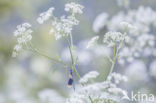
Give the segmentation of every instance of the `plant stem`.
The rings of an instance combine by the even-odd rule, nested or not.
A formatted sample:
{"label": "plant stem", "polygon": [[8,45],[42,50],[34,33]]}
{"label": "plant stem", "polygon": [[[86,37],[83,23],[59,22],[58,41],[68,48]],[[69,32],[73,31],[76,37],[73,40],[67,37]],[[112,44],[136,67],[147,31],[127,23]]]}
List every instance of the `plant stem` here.
{"label": "plant stem", "polygon": [[64,62],[54,58],[48,56],[42,53],[37,50],[35,50],[35,52],[42,56],[47,58],[57,63],[59,63],[67,67],[69,67],[69,65],[65,63]]}
{"label": "plant stem", "polygon": [[116,45],[114,45],[114,53],[113,58],[112,65],[110,69],[109,75],[112,73],[116,62],[116,52],[117,54],[116,49]]}
{"label": "plant stem", "polygon": [[68,44],[69,49],[72,61],[72,68],[76,75],[79,80],[80,80],[81,77],[80,76],[76,69],[75,64],[75,63],[72,51],[71,45],[67,36],[65,38]]}
{"label": "plant stem", "polygon": [[72,67],[62,61],[48,56],[40,52],[39,50],[35,49],[31,42],[30,43],[30,48],[31,46],[30,50],[35,53],[37,53],[37,54],[46,58],[48,58],[48,59],[60,64],[64,65],[66,67]]}
{"label": "plant stem", "polygon": [[[79,80],[82,78],[80,76],[76,69],[75,65],[75,61],[73,55],[71,45],[69,40],[67,36],[65,38],[68,44],[69,49],[72,61],[72,68],[76,75]],[[91,96],[88,96],[90,101],[92,102],[90,103],[94,103],[93,98],[92,100]],[[71,38],[71,44],[72,42],[72,36],[70,36]],[[82,86],[85,86],[83,85],[85,84],[81,83]]]}
{"label": "plant stem", "polygon": [[118,56],[118,54],[120,47],[121,43],[118,47],[115,45],[114,46],[114,54],[112,64],[109,74],[110,75],[113,71],[115,64],[116,64],[116,60]]}
{"label": "plant stem", "polygon": [[90,95],[89,98],[91,102],[91,103],[95,103],[94,102],[91,97]]}
{"label": "plant stem", "polygon": [[71,33],[70,34],[71,45],[71,48],[73,48],[73,38]]}

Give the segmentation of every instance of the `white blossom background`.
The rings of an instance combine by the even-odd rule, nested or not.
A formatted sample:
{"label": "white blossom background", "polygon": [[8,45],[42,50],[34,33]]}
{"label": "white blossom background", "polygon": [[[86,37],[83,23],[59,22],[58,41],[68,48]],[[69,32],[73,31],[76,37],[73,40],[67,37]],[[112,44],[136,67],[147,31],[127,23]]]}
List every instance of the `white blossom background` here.
{"label": "white blossom background", "polygon": [[[97,79],[97,81],[105,80],[109,72],[110,63],[106,57],[105,59],[105,55],[111,55],[111,50],[107,48],[102,45],[103,35],[110,30],[117,31],[119,30],[118,26],[120,21],[127,21],[139,28],[139,32],[143,34],[151,34],[153,37],[146,36],[139,39],[140,35],[132,37],[136,44],[128,47],[128,48],[133,47],[138,44],[141,50],[138,55],[135,51],[137,56],[132,58],[131,51],[126,49],[121,54],[125,56],[127,53],[129,56],[124,58],[115,65],[114,71],[122,74],[128,77],[128,82],[120,84],[121,87],[125,89],[129,92],[131,91],[156,94],[156,25],[156,0],[130,0],[129,10],[118,6],[117,0],[0,0],[0,103],[65,103],[65,100],[74,89],[67,88],[68,76],[68,71],[64,69],[61,65],[54,63],[45,58],[29,52],[25,51],[20,54],[17,58],[11,58],[13,47],[16,42],[13,33],[17,26],[23,22],[29,22],[33,24],[33,28],[35,32],[31,35],[33,36],[32,42],[45,53],[53,57],[61,56],[62,59],[70,64],[70,55],[68,51],[67,45],[64,40],[55,41],[54,36],[50,36],[49,33],[50,23],[46,23],[40,26],[36,21],[36,19],[41,12],[45,11],[49,8],[53,6],[56,8],[54,14],[59,17],[63,14],[65,14],[64,9],[64,4],[70,1],[74,1],[78,2],[84,6],[84,11],[83,15],[78,16],[80,23],[79,25],[74,27],[73,31],[73,35],[74,45],[77,46],[76,53],[79,58],[79,65],[77,65],[77,70],[80,74],[82,76],[88,72],[93,70],[97,71],[101,74]],[[90,49],[86,49],[86,44],[92,37],[97,35],[100,36],[99,45],[94,48]],[[140,21],[129,20],[132,18],[127,15],[117,14],[122,11],[129,12],[137,13],[135,15]],[[109,15],[107,20],[103,21],[104,20],[98,21],[97,18],[101,13],[106,13]],[[151,46],[140,47],[140,45],[144,45],[146,38],[149,38],[149,45]],[[75,84],[79,84],[75,75],[74,78]],[[111,24],[100,24],[107,21]],[[49,102],[45,102],[46,98],[50,98]],[[76,88],[80,88],[77,85]],[[122,102],[125,103],[130,103],[128,102]],[[125,63],[123,64],[123,59]]]}

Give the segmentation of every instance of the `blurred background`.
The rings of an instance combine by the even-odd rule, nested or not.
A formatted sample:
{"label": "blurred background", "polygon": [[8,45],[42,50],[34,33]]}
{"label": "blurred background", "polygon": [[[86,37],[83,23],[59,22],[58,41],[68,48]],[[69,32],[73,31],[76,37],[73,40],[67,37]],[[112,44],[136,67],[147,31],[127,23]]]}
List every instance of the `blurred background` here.
{"label": "blurred background", "polygon": [[[53,93],[54,97],[58,97],[55,99],[60,101],[50,103],[64,103],[65,98],[68,97],[69,92],[74,90],[67,88],[68,74],[68,70],[64,69],[62,66],[47,59],[27,51],[22,52],[17,58],[12,58],[12,54],[13,48],[16,43],[13,33],[16,28],[16,26],[24,22],[28,22],[32,24],[33,33],[33,37],[32,41],[35,46],[40,49],[46,54],[52,57],[61,57],[65,61],[70,64],[71,63],[69,54],[66,42],[62,39],[58,41],[55,40],[54,37],[49,35],[50,23],[46,23],[40,26],[36,21],[36,19],[40,13],[45,11],[49,8],[53,6],[55,7],[54,15],[59,17],[66,13],[64,11],[64,4],[73,0],[0,0],[0,103],[42,103],[47,97],[46,96],[53,95],[49,93]],[[111,55],[110,49],[101,47],[90,50],[86,50],[85,47],[86,42],[92,37],[96,35],[103,37],[104,33],[106,32],[105,27],[100,33],[95,33],[93,29],[93,23],[96,17],[100,14],[104,12],[108,13],[111,17],[121,11],[122,8],[118,6],[117,0],[74,0],[85,6],[83,15],[78,16],[80,23],[78,26],[74,27],[73,34],[74,44],[77,48],[76,47],[77,54],[79,57],[79,63],[77,66],[78,71],[82,77],[87,71],[96,70],[100,72],[100,75],[97,81],[101,81],[105,80],[108,74],[110,65],[109,61],[104,57],[105,53]],[[122,65],[116,66],[115,71],[123,74],[129,76],[129,82],[121,85],[122,87],[129,91],[141,91],[156,94],[156,62],[156,58],[150,56],[143,59],[149,62],[145,63],[139,60],[134,63],[130,63],[123,66]],[[129,8],[133,9],[137,9],[141,6],[149,7],[156,11],[156,0],[130,0]],[[151,65],[154,68],[152,72],[149,70]],[[77,80],[75,76],[75,83],[77,83]],[[154,30],[152,34],[156,33]],[[156,37],[156,35],[153,36]]]}

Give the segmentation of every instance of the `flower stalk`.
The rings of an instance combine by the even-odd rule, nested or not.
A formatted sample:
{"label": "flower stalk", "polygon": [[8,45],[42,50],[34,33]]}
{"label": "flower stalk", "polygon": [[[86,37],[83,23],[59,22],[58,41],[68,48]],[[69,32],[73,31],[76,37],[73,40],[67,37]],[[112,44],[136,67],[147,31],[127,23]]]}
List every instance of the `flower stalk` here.
{"label": "flower stalk", "polygon": [[[76,75],[79,80],[80,80],[81,77],[80,76],[76,69],[75,65],[75,61],[73,55],[72,48],[69,40],[67,36],[65,38],[67,42],[69,49],[71,57],[72,63],[72,68]],[[71,37],[71,39],[72,39],[72,38]]]}
{"label": "flower stalk", "polygon": [[116,45],[114,45],[114,53],[112,63],[109,74],[110,75],[113,71],[116,61]]}
{"label": "flower stalk", "polygon": [[[72,68],[76,75],[79,80],[82,78],[80,76],[76,69],[75,65],[75,61],[73,56],[72,47],[73,43],[72,45],[73,42],[72,37],[72,35],[70,35],[71,43],[71,45],[67,35],[65,38],[66,40],[68,45],[71,57],[72,63]],[[94,103],[93,98],[92,100],[91,96],[88,96],[90,101],[92,102],[90,103]],[[81,83],[82,86],[85,86],[83,85],[85,84]]]}
{"label": "flower stalk", "polygon": [[34,50],[34,47],[30,41],[30,46],[29,50],[34,53],[38,53],[37,54],[46,58],[54,62],[61,64],[67,68],[68,67],[72,67],[70,66],[66,63],[65,63],[62,61],[58,59],[50,57],[45,54],[41,53],[38,49],[35,48]]}

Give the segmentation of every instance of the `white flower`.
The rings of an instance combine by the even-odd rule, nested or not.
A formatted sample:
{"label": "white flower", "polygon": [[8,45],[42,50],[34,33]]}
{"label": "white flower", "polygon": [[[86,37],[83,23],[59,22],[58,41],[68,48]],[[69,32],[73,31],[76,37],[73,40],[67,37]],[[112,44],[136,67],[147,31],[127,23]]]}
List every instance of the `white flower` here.
{"label": "white flower", "polygon": [[64,103],[64,101],[65,101],[63,97],[56,92],[55,90],[49,89],[45,89],[41,91],[40,91],[38,95],[41,101],[49,103]]}
{"label": "white flower", "polygon": [[89,79],[96,78],[99,74],[99,73],[95,71],[92,71],[86,74],[81,78],[79,82],[81,83],[85,83],[88,82]]}
{"label": "white flower", "polygon": [[28,23],[23,23],[22,25],[18,25],[17,28],[18,29],[14,31],[14,36],[16,37],[21,35],[25,33],[27,34],[32,33],[32,30],[30,29],[28,29],[32,26]]}
{"label": "white flower", "polygon": [[107,23],[108,18],[108,14],[104,12],[104,13],[99,14],[94,21],[93,26],[94,33],[95,32],[97,33],[100,32],[101,29],[104,28],[104,27]]}
{"label": "white flower", "polygon": [[99,36],[94,36],[94,38],[93,36],[89,42],[88,41],[87,48],[93,47],[97,42],[99,38]]}
{"label": "white flower", "polygon": [[103,42],[109,46],[107,47],[111,47],[114,46],[117,42],[118,44],[125,40],[125,38],[124,34],[123,34],[119,32],[107,32],[104,36],[104,38]]}
{"label": "white flower", "polygon": [[53,15],[54,8],[52,8],[54,7],[50,8],[45,12],[41,13],[39,17],[37,18],[37,22],[41,24],[42,24],[47,20]]}
{"label": "white flower", "polygon": [[[103,103],[107,101],[108,102],[107,100],[111,101],[110,100],[114,103],[114,102],[118,102],[122,100],[124,98],[122,97],[127,97],[127,93],[126,91],[122,89],[117,87],[117,86],[113,81],[113,79],[115,79],[119,80],[120,83],[124,78],[125,80],[125,76],[119,75],[121,74],[113,73],[112,76],[114,77],[110,78],[112,80],[107,80],[103,82],[93,83],[89,83],[89,84],[85,82],[86,83],[85,85],[80,87],[81,88],[77,88],[75,92],[71,94],[70,99],[69,97],[66,101],[66,103],[90,103],[90,101],[89,97],[90,97],[94,100],[98,100],[98,103]],[[92,72],[87,74],[83,77],[83,79],[86,75],[87,77],[85,78],[89,77],[93,77],[95,78],[97,76],[97,72]],[[90,75],[92,74],[93,76]]]}
{"label": "white flower", "polygon": [[72,2],[65,5],[65,11],[68,11],[69,13],[69,11],[73,13],[77,13],[82,14],[83,13],[82,9],[84,8],[82,5],[74,3],[75,2]]}
{"label": "white flower", "polygon": [[14,57],[16,57],[20,51],[23,47],[23,46],[27,44],[27,42],[31,41],[32,37],[31,33],[34,32],[30,29],[31,25],[28,23],[24,23],[22,24],[17,26],[17,30],[15,30],[14,35],[16,38],[17,36],[17,43],[14,48],[12,55]]}
{"label": "white flower", "polygon": [[52,27],[50,31],[51,32],[49,33],[54,35],[56,40],[57,40],[64,36],[67,36],[72,33],[72,30],[74,25],[78,25],[79,21],[73,16],[68,16],[67,18],[64,16],[62,16],[60,20],[54,21],[52,21]]}
{"label": "white flower", "polygon": [[[109,30],[123,31],[126,28],[124,27],[128,27],[128,32],[126,32],[127,35],[125,39],[125,47],[124,47],[119,51],[120,59],[119,63],[124,64],[127,60],[127,62],[131,62],[136,59],[139,59],[145,57],[147,60],[147,57],[156,55],[155,54],[155,38],[154,34],[151,33],[153,32],[150,28],[151,26],[155,26],[156,16],[156,12],[151,9],[150,7],[145,7],[141,6],[136,10],[131,10],[126,13],[122,12],[120,12],[111,19],[109,25],[107,25]],[[108,44],[110,45],[114,45],[113,41]],[[128,35],[128,39],[127,37]]]}
{"label": "white flower", "polygon": [[150,7],[146,7],[140,6],[136,12],[136,18],[138,21],[143,23],[147,25],[152,24],[154,23],[156,15],[156,12],[151,9]]}
{"label": "white flower", "polygon": [[61,16],[61,18],[60,19],[54,16],[53,13],[54,8],[53,7],[48,10],[45,12],[41,13],[39,18],[37,18],[37,21],[42,24],[44,21],[48,20],[51,16],[53,17],[52,20],[52,26],[50,30],[50,34],[54,35],[56,40],[60,39],[62,37],[66,36],[71,35],[73,28],[74,25],[78,25],[79,23],[80,22],[76,19],[75,14],[76,13],[80,14],[84,12],[82,12],[83,7],[82,5],[74,3],[75,2],[72,2],[65,5],[65,11],[67,11],[71,12],[71,15],[67,16]]}
{"label": "white flower", "polygon": [[147,69],[145,64],[143,63],[145,62],[139,61],[138,60],[133,62],[126,68],[126,74],[125,75],[129,78],[131,78],[128,83],[132,84],[130,85],[135,85],[137,83],[142,83],[144,80],[144,82],[148,80],[147,70],[145,69]]}
{"label": "white flower", "polygon": [[121,81],[126,82],[127,82],[128,78],[127,80],[127,77],[117,73],[113,73],[111,74],[107,77],[107,81],[112,81],[113,80],[115,84],[117,84],[121,82]]}
{"label": "white flower", "polygon": [[16,46],[15,44],[14,50],[19,51],[21,49],[21,45],[17,44]]}
{"label": "white flower", "polygon": [[120,88],[109,88],[108,91],[109,92],[117,95],[120,94],[125,94],[125,91]]}
{"label": "white flower", "polygon": [[61,38],[63,36],[61,34],[57,33],[55,35],[55,39],[57,40]]}
{"label": "white flower", "polygon": [[155,45],[155,39],[153,35],[147,34],[142,34],[140,37],[139,36],[137,41],[140,42],[139,46],[142,47],[148,46],[147,45],[152,47],[153,46]]}
{"label": "white flower", "polygon": [[120,22],[121,27],[126,30],[132,29],[136,29],[136,27],[131,24],[127,22],[123,21],[124,22]]}
{"label": "white flower", "polygon": [[120,56],[119,60],[122,59],[122,61],[132,62],[133,60],[138,59],[141,57],[147,57],[151,55],[154,55],[155,42],[155,38],[153,34],[152,34],[146,33],[148,34],[142,34],[134,38],[129,36],[130,39],[128,43],[126,40],[126,44],[129,46],[125,47],[124,47],[120,50],[119,55]]}

